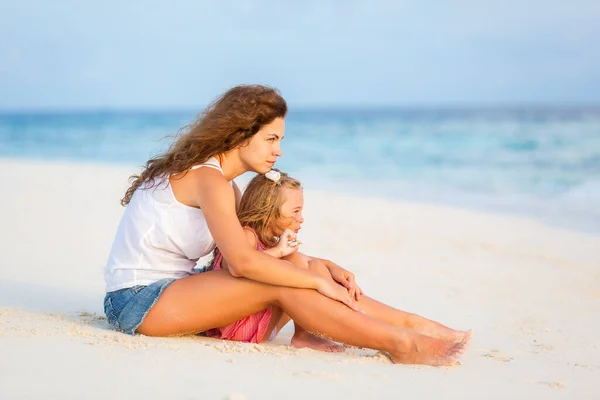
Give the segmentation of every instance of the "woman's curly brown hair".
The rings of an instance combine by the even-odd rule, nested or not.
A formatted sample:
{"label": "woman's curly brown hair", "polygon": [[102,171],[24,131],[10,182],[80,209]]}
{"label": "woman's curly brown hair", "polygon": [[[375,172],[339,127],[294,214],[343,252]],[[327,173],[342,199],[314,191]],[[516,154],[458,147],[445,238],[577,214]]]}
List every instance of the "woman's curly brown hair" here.
{"label": "woman's curly brown hair", "polygon": [[128,205],[134,192],[144,183],[144,189],[152,188],[156,184],[156,180],[162,181],[171,175],[186,172],[193,166],[205,162],[211,157],[230,151],[242,145],[264,126],[279,117],[284,118],[287,113],[287,104],[276,89],[267,86],[257,85],[241,85],[232,88],[213,101],[199,116],[195,122],[183,128],[181,136],[174,142],[166,153],[157,156],[147,161],[141,174],[130,176],[131,184],[121,201],[122,206]]}

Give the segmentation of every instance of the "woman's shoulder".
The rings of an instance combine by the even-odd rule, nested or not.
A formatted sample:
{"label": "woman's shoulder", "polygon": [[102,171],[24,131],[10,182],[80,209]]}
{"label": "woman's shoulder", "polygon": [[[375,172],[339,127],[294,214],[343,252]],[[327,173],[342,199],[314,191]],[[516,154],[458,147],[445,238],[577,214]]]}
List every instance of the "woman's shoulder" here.
{"label": "woman's shoulder", "polygon": [[220,171],[212,168],[201,168],[189,171],[185,174],[171,177],[170,182],[175,194],[180,196],[185,199],[184,203],[194,206],[202,208],[202,203],[209,201],[215,204],[227,204],[230,197],[233,201],[232,204],[235,204],[235,193],[231,185],[222,174]]}
{"label": "woman's shoulder", "polygon": [[202,168],[203,167],[219,171],[221,174],[225,174],[224,173],[222,169],[221,164],[217,158],[213,156],[214,157],[211,157],[206,161],[202,163],[194,165],[195,166],[190,167],[190,171]]}

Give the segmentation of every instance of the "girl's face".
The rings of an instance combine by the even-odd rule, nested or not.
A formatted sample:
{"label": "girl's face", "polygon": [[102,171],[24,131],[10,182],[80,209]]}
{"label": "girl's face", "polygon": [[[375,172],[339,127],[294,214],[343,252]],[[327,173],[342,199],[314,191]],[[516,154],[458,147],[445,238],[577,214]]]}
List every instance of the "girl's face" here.
{"label": "girl's face", "polygon": [[281,235],[285,229],[289,229],[297,233],[301,229],[301,225],[304,221],[303,214],[302,216],[304,202],[303,191],[298,188],[288,188],[284,187],[280,190],[284,200],[280,210],[280,217],[274,222],[275,228],[274,230],[276,235]]}

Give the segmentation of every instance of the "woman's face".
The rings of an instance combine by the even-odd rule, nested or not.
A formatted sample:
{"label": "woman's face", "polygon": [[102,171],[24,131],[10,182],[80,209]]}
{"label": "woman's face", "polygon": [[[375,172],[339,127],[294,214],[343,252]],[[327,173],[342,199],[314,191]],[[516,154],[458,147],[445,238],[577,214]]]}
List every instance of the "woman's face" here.
{"label": "woman's face", "polygon": [[282,156],[281,147],[281,141],[284,135],[285,123],[283,118],[277,118],[270,123],[262,127],[249,141],[247,145],[239,148],[241,158],[248,170],[263,174],[271,170],[275,163],[278,157]]}
{"label": "woman's face", "polygon": [[278,236],[282,234],[285,229],[289,229],[297,233],[298,233],[304,220],[302,212],[304,203],[303,192],[301,189],[295,188],[288,188],[284,187],[281,189],[284,200],[281,206],[280,213],[280,217],[273,223],[276,226],[274,234]]}

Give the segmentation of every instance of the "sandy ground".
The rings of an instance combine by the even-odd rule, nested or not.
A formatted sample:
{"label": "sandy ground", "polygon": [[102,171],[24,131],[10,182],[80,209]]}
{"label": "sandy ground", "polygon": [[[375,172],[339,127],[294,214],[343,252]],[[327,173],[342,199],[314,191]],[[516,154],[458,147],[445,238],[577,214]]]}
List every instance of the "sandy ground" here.
{"label": "sandy ground", "polygon": [[424,315],[458,329],[475,329],[474,339],[460,366],[444,368],[392,365],[386,356],[373,350],[351,349],[341,355],[289,348],[292,326],[287,326],[274,342],[264,345],[249,345],[195,337],[169,338],[130,337],[110,330],[102,312],[104,264],[123,208],[118,203],[133,169],[123,167],[7,160],[0,161],[1,193],[0,326],[0,398],[79,398],[276,399],[336,398],[345,399],[451,398],[600,399],[600,370],[600,237],[543,225],[532,220],[438,206],[314,191],[307,182],[305,222],[301,235],[304,253],[330,258],[355,273],[366,294],[391,305]]}

